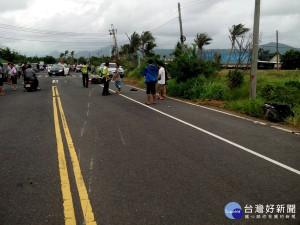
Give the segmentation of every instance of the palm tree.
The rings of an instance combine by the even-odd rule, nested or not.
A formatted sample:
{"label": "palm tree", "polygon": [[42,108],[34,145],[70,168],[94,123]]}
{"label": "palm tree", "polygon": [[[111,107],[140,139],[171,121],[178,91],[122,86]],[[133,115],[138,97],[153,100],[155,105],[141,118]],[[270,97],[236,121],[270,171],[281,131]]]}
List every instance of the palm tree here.
{"label": "palm tree", "polygon": [[231,29],[229,27],[230,36],[232,43],[232,45],[229,57],[227,62],[226,67],[227,68],[231,58],[232,53],[235,43],[236,42],[238,37],[241,36],[249,31],[249,28],[245,28],[243,24],[239,24],[237,25],[233,25]]}
{"label": "palm tree", "polygon": [[72,62],[73,64],[74,59],[74,55],[75,51],[71,51],[70,55],[71,53]]}
{"label": "palm tree", "polygon": [[59,58],[60,56],[60,60],[62,63],[62,58],[64,57],[64,53],[60,53]]}
{"label": "palm tree", "polygon": [[198,33],[196,37],[196,39],[194,39],[194,41],[198,48],[197,55],[200,55],[200,59],[202,58],[202,54],[203,46],[206,45],[210,44],[210,41],[213,39],[210,37],[205,33]]}
{"label": "palm tree", "polygon": [[145,31],[144,33],[143,31],[140,37],[141,37],[141,50],[143,58],[145,58],[145,52],[147,49],[147,53],[150,53],[152,49],[156,46],[155,41],[155,39],[150,31]]}
{"label": "palm tree", "polygon": [[121,49],[120,54],[123,55],[128,55],[130,52],[130,45],[129,44],[125,44],[121,46]]}
{"label": "palm tree", "polygon": [[64,55],[66,59],[67,54],[68,56],[69,51],[67,50],[66,49]]}
{"label": "palm tree", "polygon": [[140,47],[141,41],[140,35],[137,33],[135,32],[131,35],[130,40],[130,46],[132,53],[137,53],[138,48]]}

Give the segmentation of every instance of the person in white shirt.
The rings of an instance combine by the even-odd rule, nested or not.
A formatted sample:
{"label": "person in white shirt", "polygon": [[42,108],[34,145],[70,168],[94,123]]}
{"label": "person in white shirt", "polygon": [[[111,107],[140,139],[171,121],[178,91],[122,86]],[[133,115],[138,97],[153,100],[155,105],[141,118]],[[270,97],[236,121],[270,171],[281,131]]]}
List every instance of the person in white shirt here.
{"label": "person in white shirt", "polygon": [[157,63],[159,68],[158,77],[158,87],[159,99],[162,100],[164,99],[164,94],[165,78],[165,70],[163,66],[163,63],[161,62],[159,62]]}
{"label": "person in white shirt", "polygon": [[10,76],[11,76],[12,84],[14,85],[13,90],[14,91],[16,91],[17,77],[17,72],[16,68],[15,68],[13,63],[9,63],[10,68],[11,68],[9,72]]}

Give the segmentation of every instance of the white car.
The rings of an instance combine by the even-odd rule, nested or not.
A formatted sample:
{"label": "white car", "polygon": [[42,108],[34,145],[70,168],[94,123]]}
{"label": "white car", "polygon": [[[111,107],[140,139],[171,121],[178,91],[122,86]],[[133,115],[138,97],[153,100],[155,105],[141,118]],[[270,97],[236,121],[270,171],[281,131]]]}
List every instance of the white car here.
{"label": "white car", "polygon": [[[109,69],[108,67],[109,72],[109,76],[112,78],[113,75],[116,70],[116,63],[109,63]],[[105,63],[103,63],[98,67],[99,73],[100,71],[100,76],[102,76],[103,69],[105,65]],[[120,73],[120,74],[124,74],[124,70],[121,66],[119,67]]]}

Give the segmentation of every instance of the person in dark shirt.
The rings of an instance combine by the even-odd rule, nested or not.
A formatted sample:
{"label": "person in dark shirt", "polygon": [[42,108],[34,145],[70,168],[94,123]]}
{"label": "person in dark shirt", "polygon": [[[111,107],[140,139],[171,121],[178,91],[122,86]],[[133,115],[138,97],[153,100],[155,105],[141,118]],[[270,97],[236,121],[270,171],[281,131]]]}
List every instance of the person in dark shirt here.
{"label": "person in dark shirt", "polygon": [[22,78],[26,79],[25,78],[25,71],[28,67],[27,63],[25,61],[22,67]]}

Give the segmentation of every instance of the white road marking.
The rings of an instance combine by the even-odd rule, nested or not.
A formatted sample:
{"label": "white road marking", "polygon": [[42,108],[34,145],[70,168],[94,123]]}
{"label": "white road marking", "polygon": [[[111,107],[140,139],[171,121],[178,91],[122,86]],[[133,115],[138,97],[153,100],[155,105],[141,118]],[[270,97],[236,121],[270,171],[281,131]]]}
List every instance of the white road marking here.
{"label": "white road marking", "polygon": [[130,100],[145,107],[161,114],[179,122],[184,124],[193,128],[209,135],[222,141],[238,148],[249,153],[258,157],[274,164],[280,167],[290,171],[297,174],[298,175],[300,175],[300,171],[286,165],[270,158],[254,151],[241,145],[235,143],[222,137],[210,132],[205,130],[190,123],[184,121],[180,119],[163,112],[135,100],[122,94],[119,95]]}
{"label": "white road marking", "polygon": [[256,124],[266,125],[268,124],[262,122],[256,121],[252,121]]}
{"label": "white road marking", "polygon": [[87,112],[87,118],[89,115],[89,109]]}
{"label": "white road marking", "polygon": [[287,129],[282,128],[280,127],[274,126],[270,126],[273,128],[284,131],[288,132],[293,133],[293,132]]}
{"label": "white road marking", "polygon": [[88,109],[90,107],[90,103],[88,103]]}

